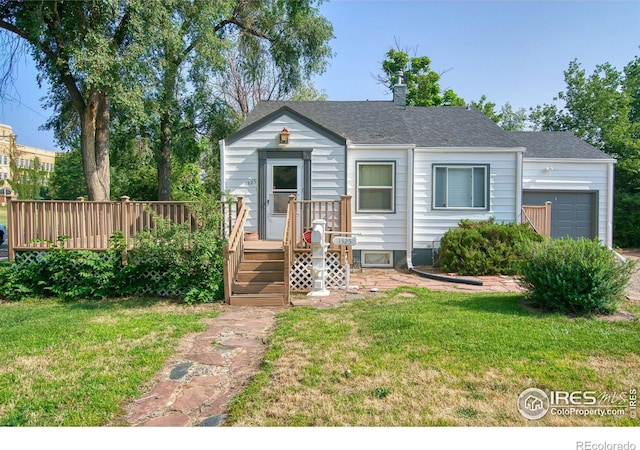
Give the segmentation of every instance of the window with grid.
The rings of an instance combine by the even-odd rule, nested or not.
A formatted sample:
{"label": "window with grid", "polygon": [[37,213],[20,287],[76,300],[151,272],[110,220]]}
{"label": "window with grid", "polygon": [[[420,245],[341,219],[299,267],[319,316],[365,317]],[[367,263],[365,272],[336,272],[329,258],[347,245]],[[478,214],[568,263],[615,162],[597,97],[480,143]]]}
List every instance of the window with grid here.
{"label": "window with grid", "polygon": [[488,166],[434,166],[434,182],[433,186],[434,190],[433,196],[434,202],[434,208],[467,208],[488,209],[487,195],[488,189]]}
{"label": "window with grid", "polygon": [[357,162],[357,212],[394,212],[395,206],[395,162]]}

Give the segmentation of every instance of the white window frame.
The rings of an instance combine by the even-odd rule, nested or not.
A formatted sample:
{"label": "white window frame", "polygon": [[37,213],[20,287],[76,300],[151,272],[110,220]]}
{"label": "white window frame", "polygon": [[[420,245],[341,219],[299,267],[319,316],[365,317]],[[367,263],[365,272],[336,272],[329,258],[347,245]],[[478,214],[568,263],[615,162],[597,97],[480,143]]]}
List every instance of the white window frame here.
{"label": "white window frame", "polygon": [[[490,197],[489,196],[490,186],[489,182],[490,178],[490,166],[486,164],[434,164],[432,170],[432,208],[438,210],[489,210]],[[449,190],[449,178],[448,173],[449,169],[463,169],[470,170],[472,175],[472,180],[470,184],[471,190],[471,206],[448,206],[449,200],[448,196]],[[483,189],[484,197],[482,206],[473,206],[477,199],[475,189],[476,183],[474,177],[475,169],[484,169]],[[445,195],[445,206],[437,205],[436,201],[439,196],[437,193],[438,185],[436,175],[438,169],[446,169]]]}
{"label": "white window frame", "polygon": [[[395,213],[396,177],[396,161],[357,161],[356,164],[356,211],[358,213]],[[359,178],[360,170],[360,166],[374,166],[372,165],[387,166],[391,166],[392,176],[391,186],[369,186],[361,187]],[[391,205],[390,209],[365,209],[361,208],[360,193],[360,189],[389,189],[391,192]]]}
{"label": "white window frame", "polygon": [[[366,268],[370,267],[385,268],[393,268],[393,251],[363,250],[361,252],[361,267]],[[375,255],[384,255],[388,257],[389,262],[385,264],[366,263],[367,255]]]}

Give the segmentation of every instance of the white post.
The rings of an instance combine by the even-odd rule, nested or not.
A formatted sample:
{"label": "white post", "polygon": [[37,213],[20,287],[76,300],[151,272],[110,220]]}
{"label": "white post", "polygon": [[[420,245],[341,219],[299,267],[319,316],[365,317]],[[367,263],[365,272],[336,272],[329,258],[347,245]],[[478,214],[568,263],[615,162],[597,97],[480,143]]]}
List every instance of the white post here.
{"label": "white post", "polygon": [[326,287],[326,280],[325,257],[329,243],[325,243],[325,229],[326,221],[322,219],[315,219],[312,223],[311,243],[312,257],[312,265],[311,269],[312,279],[312,289],[307,296],[327,296],[330,294]]}

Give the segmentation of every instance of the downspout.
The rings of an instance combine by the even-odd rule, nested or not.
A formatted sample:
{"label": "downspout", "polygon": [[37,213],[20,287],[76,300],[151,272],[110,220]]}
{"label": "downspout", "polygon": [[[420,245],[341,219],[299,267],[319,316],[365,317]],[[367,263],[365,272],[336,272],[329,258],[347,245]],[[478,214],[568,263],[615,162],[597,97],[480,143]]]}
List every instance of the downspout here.
{"label": "downspout", "polygon": [[407,202],[406,215],[406,231],[407,235],[406,242],[407,246],[406,251],[406,257],[408,269],[411,271],[413,270],[412,258],[413,244],[413,221],[414,199],[413,182],[414,184],[414,147],[407,148],[407,172],[408,176],[406,178]]}
{"label": "downspout", "polygon": [[439,281],[458,283],[482,286],[483,282],[480,280],[452,277],[424,272],[418,270],[414,267],[412,262],[413,240],[413,221],[414,199],[414,158],[415,148],[408,148],[407,153],[407,168],[408,176],[406,177],[407,183],[407,204],[406,219],[407,241],[406,257],[408,270],[422,277]]}
{"label": "downspout", "polygon": [[220,192],[224,193],[226,189],[225,188],[225,162],[224,158],[225,154],[225,142],[224,138],[219,140],[220,163],[220,187],[221,191]]}
{"label": "downspout", "polygon": [[613,216],[614,194],[613,190],[614,180],[614,163],[610,162],[612,163],[608,163],[607,180],[607,198],[606,221],[606,226],[605,230],[606,234],[606,244],[609,248],[613,248],[612,227]]}
{"label": "downspout", "polygon": [[516,223],[522,223],[522,202],[523,180],[523,154],[521,150],[516,153],[516,192],[515,199],[516,197],[515,212],[515,219]]}

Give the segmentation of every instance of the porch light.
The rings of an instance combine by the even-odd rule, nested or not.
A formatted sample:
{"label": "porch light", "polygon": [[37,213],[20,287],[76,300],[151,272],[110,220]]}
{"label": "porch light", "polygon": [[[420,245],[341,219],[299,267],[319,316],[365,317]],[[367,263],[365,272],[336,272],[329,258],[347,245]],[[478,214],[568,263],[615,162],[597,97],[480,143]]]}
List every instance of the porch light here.
{"label": "porch light", "polygon": [[283,128],[283,129],[279,134],[279,144],[281,145],[285,145],[289,144],[289,135],[290,135],[289,131],[285,128]]}

